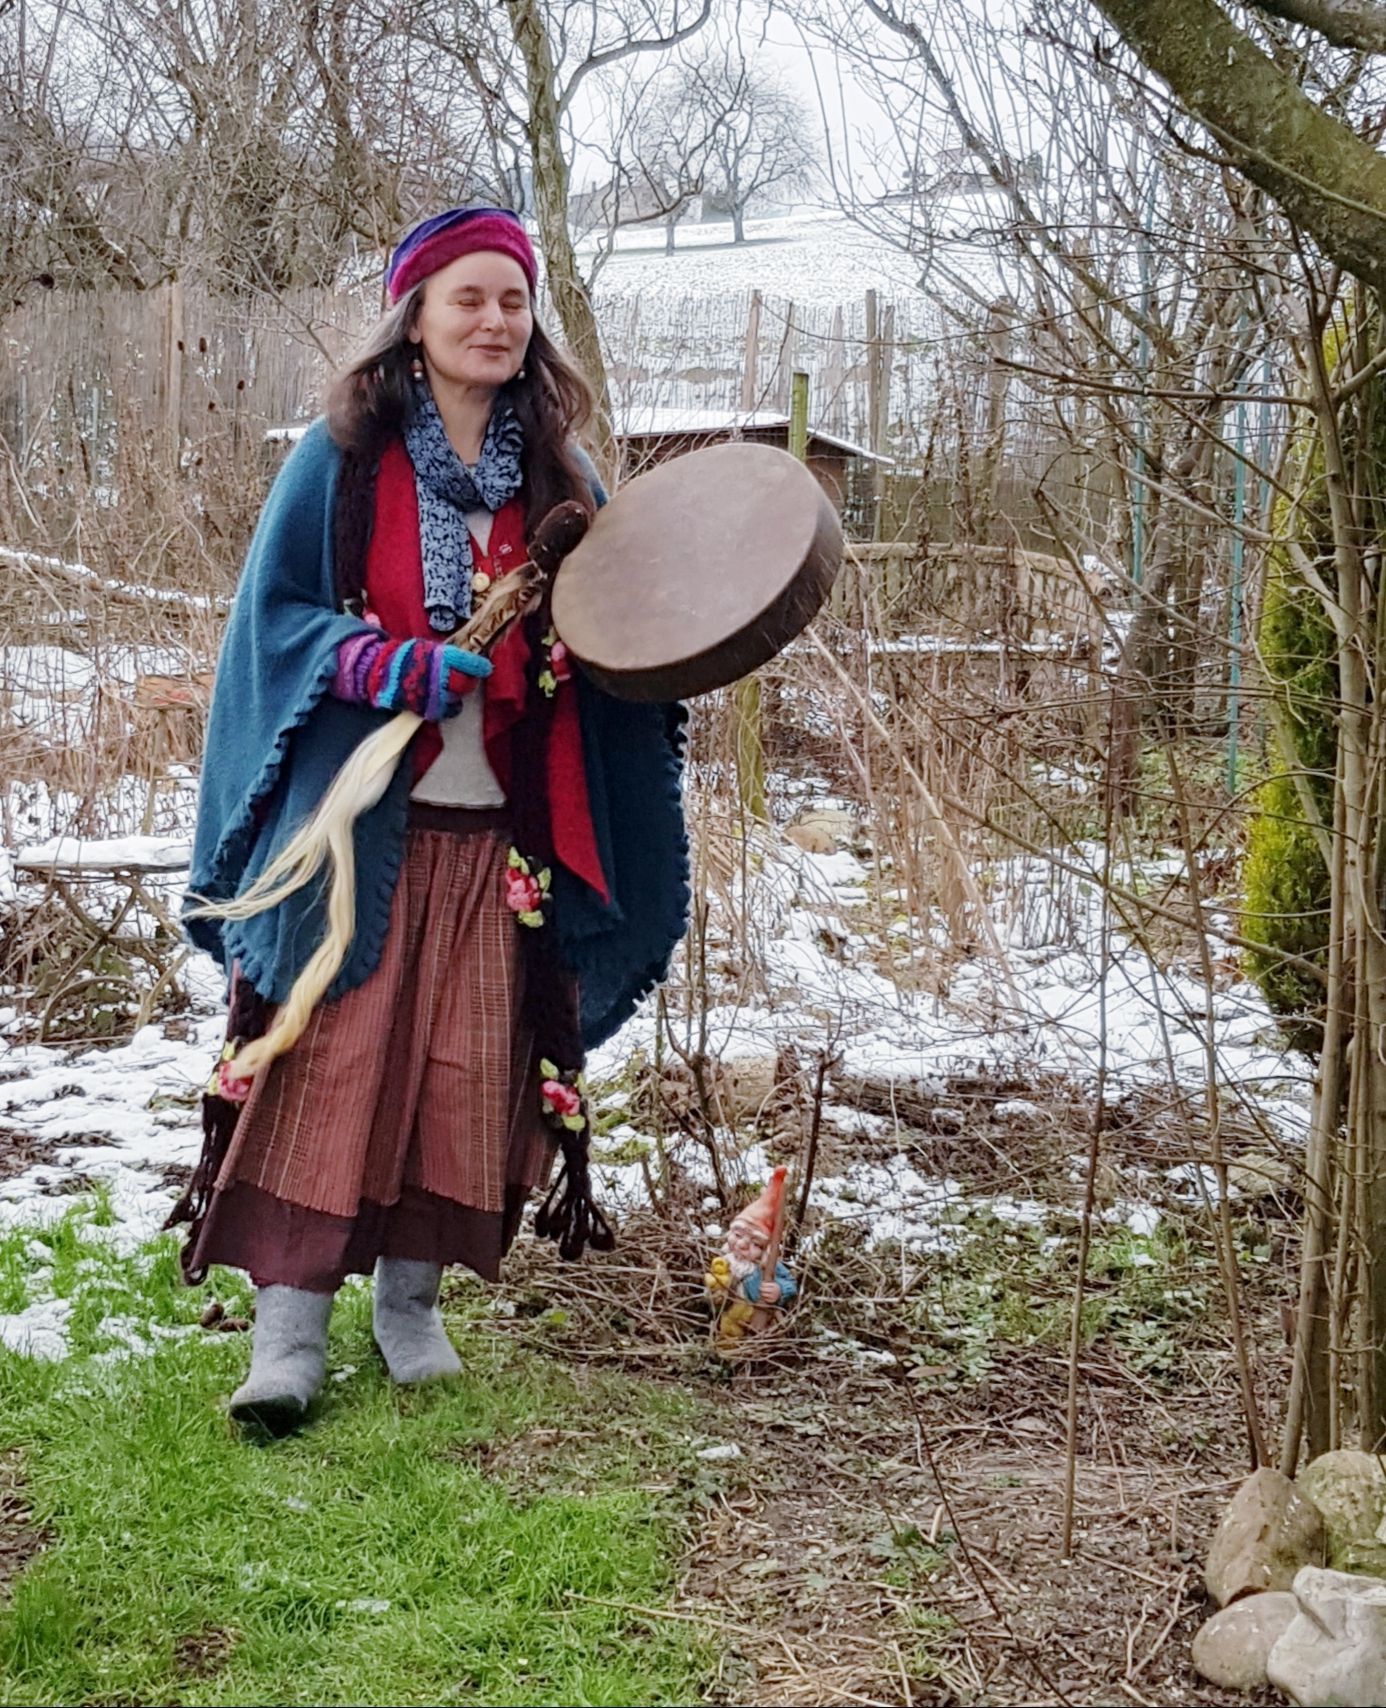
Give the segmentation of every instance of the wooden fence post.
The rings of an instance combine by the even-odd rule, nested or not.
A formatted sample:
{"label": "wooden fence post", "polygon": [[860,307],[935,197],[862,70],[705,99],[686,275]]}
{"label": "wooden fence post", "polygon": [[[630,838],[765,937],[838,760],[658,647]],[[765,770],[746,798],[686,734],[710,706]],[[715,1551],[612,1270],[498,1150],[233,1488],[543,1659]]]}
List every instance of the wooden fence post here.
{"label": "wooden fence post", "polygon": [[164,356],[164,384],[165,430],[173,471],[179,470],[182,434],[182,409],[185,320],[184,290],[181,279],[175,277],[166,288],[166,326]]}
{"label": "wooden fence post", "polygon": [[794,373],[795,335],[794,303],[790,301],[787,306],[785,324],[779,350],[775,404],[778,409],[790,408]]}
{"label": "wooden fence post", "polygon": [[[761,682],[754,673],[739,681],[733,690],[733,724],[738,793],[744,817],[764,823],[769,819],[765,793],[765,764],[763,738]],[[796,370],[790,378],[790,417],[788,449],[803,462],[807,457],[809,388],[809,374]]]}
{"label": "wooden fence post", "polygon": [[743,415],[749,414],[755,407],[758,395],[758,367],[762,298],[759,290],[753,290],[748,317],[740,396],[740,410]]}
{"label": "wooden fence post", "polygon": [[834,310],[830,329],[827,357],[827,369],[825,377],[826,403],[825,415],[820,424],[825,424],[834,431],[846,432],[846,402],[844,394],[846,375],[844,329],[842,306],[838,305]]}

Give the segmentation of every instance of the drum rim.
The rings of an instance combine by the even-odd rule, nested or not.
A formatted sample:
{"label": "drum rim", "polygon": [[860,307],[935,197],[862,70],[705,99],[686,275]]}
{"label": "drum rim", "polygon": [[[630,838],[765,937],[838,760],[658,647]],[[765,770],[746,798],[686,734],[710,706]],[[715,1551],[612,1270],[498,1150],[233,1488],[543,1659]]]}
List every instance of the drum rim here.
{"label": "drum rim", "polygon": [[[780,609],[811,602],[817,610],[838,568],[813,565],[821,557],[825,529],[840,540],[840,520],[825,490],[805,464],[784,449],[752,441],[738,440],[719,443],[678,455],[645,470],[615,495],[611,504],[600,511],[589,533],[561,567],[555,583],[553,601],[555,627],[574,658],[594,677],[633,686],[642,680],[661,675],[701,677],[697,663],[715,658],[718,651],[770,621]],[[615,662],[601,655],[602,632],[583,633],[601,620],[588,618],[572,591],[579,584],[569,565],[581,576],[583,559],[592,557],[602,546],[602,517],[619,520],[615,508],[622,494],[644,481],[676,480],[690,459],[724,458],[731,451],[743,468],[749,459],[772,467],[782,481],[797,483],[810,502],[794,513],[804,524],[790,541],[786,561],[793,565],[757,605],[738,611],[723,632],[681,659],[643,657]],[[795,597],[796,584],[808,573],[815,588]],[[779,648],[772,645],[764,651],[766,660]],[[758,495],[753,491],[746,495],[752,503]],[[602,593],[611,591],[609,578]]]}

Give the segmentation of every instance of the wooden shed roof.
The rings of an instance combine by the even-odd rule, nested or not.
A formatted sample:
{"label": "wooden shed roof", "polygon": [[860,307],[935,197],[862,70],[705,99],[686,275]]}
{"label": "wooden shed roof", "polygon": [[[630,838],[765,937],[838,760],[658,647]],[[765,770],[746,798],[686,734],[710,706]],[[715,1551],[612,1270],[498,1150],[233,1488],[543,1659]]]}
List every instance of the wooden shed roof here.
{"label": "wooden shed roof", "polygon": [[[731,409],[690,409],[661,406],[638,405],[622,413],[616,424],[617,436],[623,439],[650,439],[675,437],[746,436],[789,431],[790,414],[778,410],[760,409],[747,412]],[[810,427],[809,440],[842,452],[850,456],[889,465],[891,459],[822,428]]]}

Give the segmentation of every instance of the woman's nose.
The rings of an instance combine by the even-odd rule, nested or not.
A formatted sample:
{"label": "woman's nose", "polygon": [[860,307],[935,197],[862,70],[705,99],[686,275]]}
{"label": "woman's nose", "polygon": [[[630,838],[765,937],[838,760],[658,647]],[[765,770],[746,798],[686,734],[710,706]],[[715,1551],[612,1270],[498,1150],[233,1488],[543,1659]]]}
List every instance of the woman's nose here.
{"label": "woman's nose", "polygon": [[498,299],[490,299],[484,303],[481,315],[482,324],[488,328],[500,328],[504,326],[504,316],[501,310]]}

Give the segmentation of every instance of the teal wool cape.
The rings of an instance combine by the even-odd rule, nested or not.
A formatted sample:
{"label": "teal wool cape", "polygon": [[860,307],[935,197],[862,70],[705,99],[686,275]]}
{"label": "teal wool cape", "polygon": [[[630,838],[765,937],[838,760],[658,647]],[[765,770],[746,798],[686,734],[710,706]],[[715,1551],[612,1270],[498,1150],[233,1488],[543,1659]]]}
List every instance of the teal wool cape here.
{"label": "teal wool cape", "polygon": [[[230,900],[249,886],[315,810],[350,754],[394,714],[338,700],[330,692],[340,643],[360,630],[360,619],[338,610],[333,569],[333,515],[340,454],[320,419],[292,451],[274,484],[250,544],[221,649],[209,719],[189,884],[189,899]],[[661,977],[684,930],[689,896],[687,842],[681,802],[682,707],[618,701],[577,674],[587,796],[609,899],[558,865],[554,871],[554,919],[562,958],[579,981],[582,1033],[589,1049],[613,1034]],[[314,882],[266,913],[241,921],[184,918],[189,937],[231,973],[234,964],[264,1000],[280,1004],[326,932],[325,887]],[[383,798],[355,824],[356,928],[347,958],[327,994],[331,1001],[362,982],[379,962],[403,851],[412,769],[406,751]],[[593,497],[606,500],[592,473]]]}

